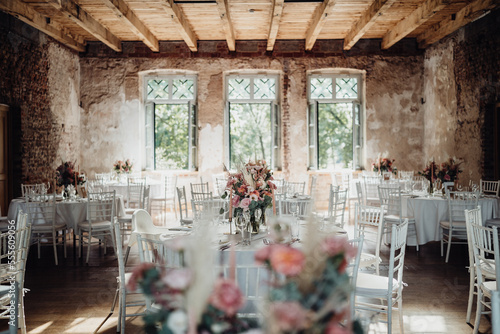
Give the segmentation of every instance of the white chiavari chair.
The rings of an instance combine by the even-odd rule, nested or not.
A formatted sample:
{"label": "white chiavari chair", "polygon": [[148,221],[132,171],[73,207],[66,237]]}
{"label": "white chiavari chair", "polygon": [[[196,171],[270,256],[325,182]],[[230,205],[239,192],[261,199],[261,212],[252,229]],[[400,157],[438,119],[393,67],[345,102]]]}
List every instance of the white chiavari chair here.
{"label": "white chiavari chair", "polygon": [[185,186],[181,187],[177,187],[177,197],[179,205],[179,213],[180,221],[181,225],[190,224],[194,223],[193,222],[193,218],[188,216],[188,209]]}
{"label": "white chiavari chair", "polygon": [[496,196],[494,197],[499,197],[500,191],[500,180],[496,181],[488,181],[480,179],[480,192],[485,195]]}
{"label": "white chiavari chair", "polygon": [[359,205],[356,202],[355,207],[355,215],[354,236],[355,238],[364,237],[364,245],[367,245],[369,241],[374,249],[374,253],[370,252],[364,252],[361,254],[360,267],[362,268],[375,267],[376,274],[379,275],[379,265],[382,261],[380,257],[380,250],[382,238],[382,224],[384,217],[384,210],[380,207],[374,207]]}

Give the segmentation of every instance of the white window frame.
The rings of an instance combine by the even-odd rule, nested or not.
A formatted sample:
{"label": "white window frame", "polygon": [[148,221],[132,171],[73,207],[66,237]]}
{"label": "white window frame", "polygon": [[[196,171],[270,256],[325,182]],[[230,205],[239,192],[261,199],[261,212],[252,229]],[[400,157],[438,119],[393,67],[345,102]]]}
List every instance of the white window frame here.
{"label": "white window frame", "polygon": [[[226,166],[231,166],[230,161],[230,116],[229,118],[230,103],[258,103],[262,104],[267,103],[271,104],[271,137],[272,141],[271,160],[267,163],[275,170],[281,170],[281,110],[279,102],[280,100],[280,86],[281,88],[280,74],[275,72],[273,73],[263,72],[259,71],[258,73],[234,73],[226,74],[224,80],[224,87],[225,109],[224,116],[225,136],[224,140],[225,144],[224,156]],[[254,94],[254,89],[253,80],[263,78],[275,78],[275,97],[272,99],[257,99],[253,98]],[[229,80],[234,78],[243,79],[251,79],[250,94],[250,99],[233,99],[229,98]]]}
{"label": "white window frame", "polygon": [[[154,104],[186,104],[188,107],[189,117],[188,122],[189,126],[188,133],[188,168],[184,170],[195,171],[198,167],[198,140],[197,89],[198,77],[194,74],[184,74],[180,73],[178,74],[144,75],[145,123],[145,140],[146,162],[146,170],[156,170],[155,143],[155,127],[154,123],[155,115],[153,115],[153,124],[148,124],[148,113],[151,112],[151,104],[153,114],[155,110]],[[173,79],[190,79],[194,81],[193,98],[189,99],[172,99]],[[168,80],[168,98],[162,98],[148,99],[148,80]],[[153,131],[152,142],[151,141],[151,136],[149,131]]]}
{"label": "white window frame", "polygon": [[[307,95],[308,99],[307,122],[308,156],[308,170],[318,170],[318,166],[319,158],[318,153],[319,149],[318,136],[318,103],[353,103],[352,125],[353,127],[353,170],[362,169],[364,142],[365,115],[364,110],[364,90],[365,80],[364,72],[357,70],[343,71],[345,70],[333,71],[315,71],[308,74],[307,79]],[[358,93],[356,98],[336,98],[336,78],[357,78]],[[311,98],[311,78],[332,78],[332,98]],[[356,124],[356,113],[358,113],[359,124]]]}

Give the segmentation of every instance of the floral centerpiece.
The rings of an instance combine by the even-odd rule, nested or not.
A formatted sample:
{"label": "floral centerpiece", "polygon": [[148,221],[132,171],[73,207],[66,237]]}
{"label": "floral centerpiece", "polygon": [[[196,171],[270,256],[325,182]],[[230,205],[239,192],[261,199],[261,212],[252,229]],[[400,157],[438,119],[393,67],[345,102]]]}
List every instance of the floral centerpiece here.
{"label": "floral centerpiece", "polygon": [[[213,281],[207,278],[211,275],[204,272],[202,276],[196,268],[187,266],[183,259],[184,253],[187,249],[186,244],[179,238],[165,244],[179,254],[181,265],[176,268],[168,268],[151,263],[144,263],[135,268],[127,287],[131,291],[136,291],[137,287],[154,303],[158,306],[143,317],[146,333],[167,333],[171,334],[200,333],[217,333],[221,334],[240,333],[247,331],[250,327],[247,323],[236,317],[236,311],[245,303],[245,299],[233,278],[217,278],[213,284],[208,283]],[[204,298],[205,293],[198,293],[200,283],[210,287],[208,298]],[[194,309],[201,306],[201,313],[196,317]]]}
{"label": "floral centerpiece", "polygon": [[372,165],[372,170],[377,173],[390,172],[394,174],[397,174],[397,169],[393,164],[395,160],[396,159],[382,158],[380,155]]}
{"label": "floral centerpiece", "polygon": [[56,185],[59,187],[64,186],[65,188],[70,185],[75,185],[75,179],[77,185],[83,185],[85,182],[85,178],[78,173],[75,169],[75,165],[72,161],[62,162],[62,163],[56,170]]}
{"label": "floral centerpiece", "polygon": [[418,174],[419,175],[424,177],[432,183],[434,180],[438,179],[439,170],[439,166],[436,164],[434,160],[433,160],[429,162],[429,163],[424,169],[423,171],[419,171]]}
{"label": "floral centerpiece", "polygon": [[[237,172],[229,175],[226,187],[226,191],[222,196],[223,199],[228,196],[228,191],[231,199],[232,208],[234,209],[234,216],[236,217],[244,212],[249,212],[253,230],[258,233],[260,221],[256,217],[261,217],[261,221],[265,221],[265,210],[273,205],[273,192],[277,186],[272,182],[273,178],[272,172],[269,168],[264,160],[257,160],[251,161],[238,168]],[[260,213],[256,214],[260,209]]]}
{"label": "floral centerpiece", "polygon": [[128,174],[132,172],[133,165],[128,158],[127,160],[123,161],[119,160],[114,163],[114,171],[118,174],[124,173]]}
{"label": "floral centerpiece", "polygon": [[267,333],[362,333],[362,328],[357,321],[351,323],[350,317],[349,300],[352,287],[346,269],[349,262],[356,254],[356,249],[350,245],[345,237],[333,236],[322,237],[317,234],[316,239],[310,240],[301,249],[295,248],[288,244],[272,244],[256,251],[255,256],[256,262],[267,266],[271,273],[271,279],[269,283]]}
{"label": "floral centerpiece", "polygon": [[441,167],[438,173],[438,178],[443,182],[454,182],[459,179],[458,178],[458,174],[462,173],[462,169],[461,171],[460,166],[462,163],[462,161],[457,161],[453,158],[449,158],[448,160],[441,164]]}

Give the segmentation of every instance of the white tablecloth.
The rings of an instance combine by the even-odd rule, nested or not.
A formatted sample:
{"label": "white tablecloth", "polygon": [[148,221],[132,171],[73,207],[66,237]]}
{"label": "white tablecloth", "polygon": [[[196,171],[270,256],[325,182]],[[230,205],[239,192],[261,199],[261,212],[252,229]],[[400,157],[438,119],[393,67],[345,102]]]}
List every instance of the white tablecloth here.
{"label": "white tablecloth", "polygon": [[[439,226],[440,221],[448,220],[448,204],[446,198],[438,197],[420,197],[414,198],[403,196],[403,201],[402,205],[403,211],[403,216],[410,216],[415,218],[418,237],[420,246],[421,245],[431,241],[440,241]],[[496,198],[480,198],[478,204],[481,208],[481,213],[484,225],[486,220],[498,216],[500,209],[500,200]],[[416,245],[416,241],[414,237],[408,237],[408,245]],[[407,211],[405,215],[405,208]]]}
{"label": "white tablecloth", "polygon": [[[81,201],[66,201],[56,202],[56,221],[67,224],[68,229],[75,229],[78,223],[86,220],[87,208],[87,200],[85,199]],[[8,220],[15,220],[20,209],[26,212],[26,204],[24,199],[13,199],[9,205],[8,216]],[[123,198],[120,196],[116,196],[116,215],[119,217],[125,216]]]}
{"label": "white tablecloth", "polygon": [[[127,183],[110,183],[106,185],[108,187],[109,191],[111,191],[115,190],[117,195],[121,195],[125,200],[127,197],[127,190],[128,186]],[[147,185],[151,186],[150,187],[150,198],[157,198],[164,197],[164,192],[162,192],[162,187],[161,183],[152,181],[148,181]]]}

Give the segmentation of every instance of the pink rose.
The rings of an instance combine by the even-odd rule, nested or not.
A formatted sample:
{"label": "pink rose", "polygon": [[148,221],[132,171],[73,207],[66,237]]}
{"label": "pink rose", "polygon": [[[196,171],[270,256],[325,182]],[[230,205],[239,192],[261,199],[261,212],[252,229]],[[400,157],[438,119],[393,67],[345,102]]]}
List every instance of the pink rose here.
{"label": "pink rose", "polygon": [[295,276],[299,274],[304,266],[305,258],[304,254],[300,250],[290,247],[283,245],[272,245],[273,249],[270,255],[270,260],[272,268],[277,272],[283,274],[287,276]]}
{"label": "pink rose", "polygon": [[349,244],[347,238],[343,237],[336,236],[332,236],[324,239],[321,244],[321,248],[324,252],[330,256],[334,256],[338,254],[343,252],[348,259],[350,259],[356,256],[357,249]]}
{"label": "pink rose", "polygon": [[229,316],[235,315],[238,309],[244,304],[245,300],[243,294],[233,280],[220,278],[215,282],[214,289],[209,299],[210,304],[216,308],[224,312]]}
{"label": "pink rose", "polygon": [[248,209],[248,208],[251,203],[251,199],[249,198],[245,198],[240,202],[239,207],[244,209],[246,212]]}
{"label": "pink rose", "polygon": [[271,305],[271,311],[273,315],[277,325],[282,332],[289,332],[298,330],[303,329],[306,323],[306,312],[298,302],[276,302]]}
{"label": "pink rose", "polygon": [[240,201],[240,196],[236,195],[234,195],[232,199],[232,206],[235,207],[239,207]]}
{"label": "pink rose", "polygon": [[256,263],[259,264],[263,264],[268,261],[272,252],[272,247],[268,246],[266,246],[257,250],[254,255]]}
{"label": "pink rose", "polygon": [[447,173],[444,177],[444,180],[449,181],[451,180],[451,178]]}
{"label": "pink rose", "polygon": [[192,277],[192,273],[190,269],[184,268],[180,268],[176,269],[171,269],[166,272],[162,279],[165,284],[170,288],[176,290],[184,290],[188,287],[191,282]]}
{"label": "pink rose", "polygon": [[272,189],[277,189],[277,187],[273,182],[269,181],[267,181],[268,186]]}

